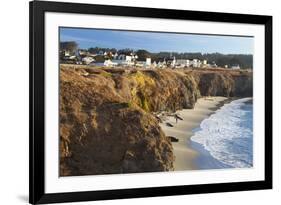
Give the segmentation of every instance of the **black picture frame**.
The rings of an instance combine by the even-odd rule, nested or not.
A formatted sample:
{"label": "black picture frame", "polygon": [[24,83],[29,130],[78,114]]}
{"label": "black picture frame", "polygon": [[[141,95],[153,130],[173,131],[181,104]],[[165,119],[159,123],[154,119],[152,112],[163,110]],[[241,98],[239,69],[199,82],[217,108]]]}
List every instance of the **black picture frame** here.
{"label": "black picture frame", "polygon": [[[30,137],[29,150],[30,154],[29,177],[29,202],[32,204],[38,204],[64,202],[84,201],[114,199],[145,197],[208,193],[268,189],[272,188],[272,16],[221,13],[192,11],[132,7],[85,4],[37,1],[34,1],[30,3],[29,11],[30,13],[30,75],[29,73],[30,81],[30,102],[29,115],[30,129],[29,127]],[[56,12],[69,13],[92,14],[118,16],[143,17],[170,19],[195,20],[213,22],[243,23],[250,24],[257,24],[265,26],[265,124],[265,180],[261,181],[254,181],[230,183],[190,185],[161,187],[128,189],[99,191],[94,191],[63,193],[45,193],[45,173],[44,156],[45,150],[44,146],[45,114],[45,95],[44,64],[45,60],[44,45],[45,38],[44,29],[45,12]]]}

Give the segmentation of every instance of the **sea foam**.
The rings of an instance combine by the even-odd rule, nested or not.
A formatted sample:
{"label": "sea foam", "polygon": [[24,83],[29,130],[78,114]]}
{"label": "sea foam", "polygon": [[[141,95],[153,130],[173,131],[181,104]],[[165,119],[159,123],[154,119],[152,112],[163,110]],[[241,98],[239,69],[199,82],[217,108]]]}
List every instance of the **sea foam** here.
{"label": "sea foam", "polygon": [[205,151],[209,152],[211,156],[226,166],[214,167],[209,168],[214,168],[233,167],[238,168],[253,167],[253,107],[251,102],[251,98],[242,98],[244,99],[235,100],[228,104],[226,104],[209,117],[201,122],[200,127],[196,130],[191,138],[192,142],[198,143],[204,147]]}

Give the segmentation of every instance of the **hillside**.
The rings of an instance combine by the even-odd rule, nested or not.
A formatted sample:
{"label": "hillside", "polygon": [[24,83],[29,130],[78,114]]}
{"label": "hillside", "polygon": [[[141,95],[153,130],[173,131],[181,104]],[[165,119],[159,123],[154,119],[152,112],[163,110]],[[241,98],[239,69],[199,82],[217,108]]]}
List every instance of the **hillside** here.
{"label": "hillside", "polygon": [[239,97],[252,96],[252,73],[245,71],[233,71],[216,69],[210,70],[136,70],[93,68],[85,66],[61,65],[60,72],[60,176],[77,175],[104,174],[163,171],[174,170],[173,162],[175,158],[172,145],[161,129],[158,122],[153,113],[161,111],[174,111],[185,108],[193,108],[195,103],[200,96],[232,96]]}

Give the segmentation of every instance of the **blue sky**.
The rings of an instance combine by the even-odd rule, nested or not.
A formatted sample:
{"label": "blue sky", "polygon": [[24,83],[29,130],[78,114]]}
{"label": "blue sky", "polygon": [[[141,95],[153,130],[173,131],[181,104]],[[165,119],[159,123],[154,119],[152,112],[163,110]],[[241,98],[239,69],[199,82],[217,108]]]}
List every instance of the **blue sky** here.
{"label": "blue sky", "polygon": [[170,52],[191,52],[212,53],[217,52],[225,54],[253,54],[253,47],[254,39],[251,37],[224,36],[206,35],[182,34],[167,33],[147,32],[136,32],[128,31],[106,30],[92,29],[70,28],[60,28],[60,41],[77,41],[79,48],[100,47],[113,48],[120,49],[124,48],[141,49],[145,49],[151,52],[167,51]]}

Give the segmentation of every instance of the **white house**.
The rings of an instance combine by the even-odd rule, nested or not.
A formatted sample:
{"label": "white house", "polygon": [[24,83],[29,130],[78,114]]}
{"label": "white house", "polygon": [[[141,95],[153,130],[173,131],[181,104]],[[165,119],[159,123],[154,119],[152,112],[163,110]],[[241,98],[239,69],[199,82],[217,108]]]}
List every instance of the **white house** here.
{"label": "white house", "polygon": [[70,56],[70,52],[68,51],[64,51],[64,55],[65,57],[69,57]]}
{"label": "white house", "polygon": [[176,65],[176,58],[175,57],[171,57],[167,59],[167,62],[165,58],[164,60],[163,63],[163,65],[165,61],[165,64],[171,67],[175,67]]}
{"label": "white house", "polygon": [[155,68],[156,66],[157,68],[157,64],[156,61],[154,61],[151,66]]}
{"label": "white house", "polygon": [[82,58],[82,62],[87,65],[89,65],[91,63],[95,61],[93,57],[85,56],[87,57]]}
{"label": "white house", "polygon": [[163,64],[159,61],[157,65],[158,68],[162,68],[162,66]]}
{"label": "white house", "polygon": [[163,62],[159,61],[157,65],[158,68],[166,68],[166,64],[167,65],[165,58]]}
{"label": "white house", "polygon": [[73,56],[69,56],[70,61],[71,60],[75,60],[77,58],[74,54]]}
{"label": "white house", "polygon": [[237,63],[237,65],[233,65],[232,64],[231,69],[236,69],[234,70],[239,69],[240,69],[240,67]]}
{"label": "white house", "polygon": [[177,59],[176,61],[176,65],[180,66],[181,67],[189,67],[190,65],[190,60],[186,59]]}
{"label": "white house", "polygon": [[175,55],[171,64],[172,67],[175,67],[176,63],[176,60]]}
{"label": "white house", "polygon": [[120,55],[115,59],[112,60],[113,63],[118,65],[127,66],[132,65],[135,63],[131,60],[133,59],[132,56],[129,56],[127,55],[122,54]]}
{"label": "white house", "polygon": [[151,58],[146,58],[146,62],[145,65],[147,66],[151,66]]}
{"label": "white house", "polygon": [[117,66],[118,64],[117,63],[112,61],[109,59],[107,60],[105,60],[103,64],[103,65],[108,67]]}
{"label": "white house", "polygon": [[[138,67],[151,67],[152,66],[151,62],[151,58],[146,58],[146,61],[136,61],[135,66]],[[156,62],[155,63],[156,65]]]}
{"label": "white house", "polygon": [[196,68],[200,67],[201,63],[200,60],[196,59],[193,59],[191,62],[192,67]]}
{"label": "white house", "polygon": [[215,61],[213,61],[211,65],[212,68],[217,68],[218,67]]}
{"label": "white house", "polygon": [[118,55],[118,53],[113,53],[115,54],[112,54],[113,59],[117,59]]}

